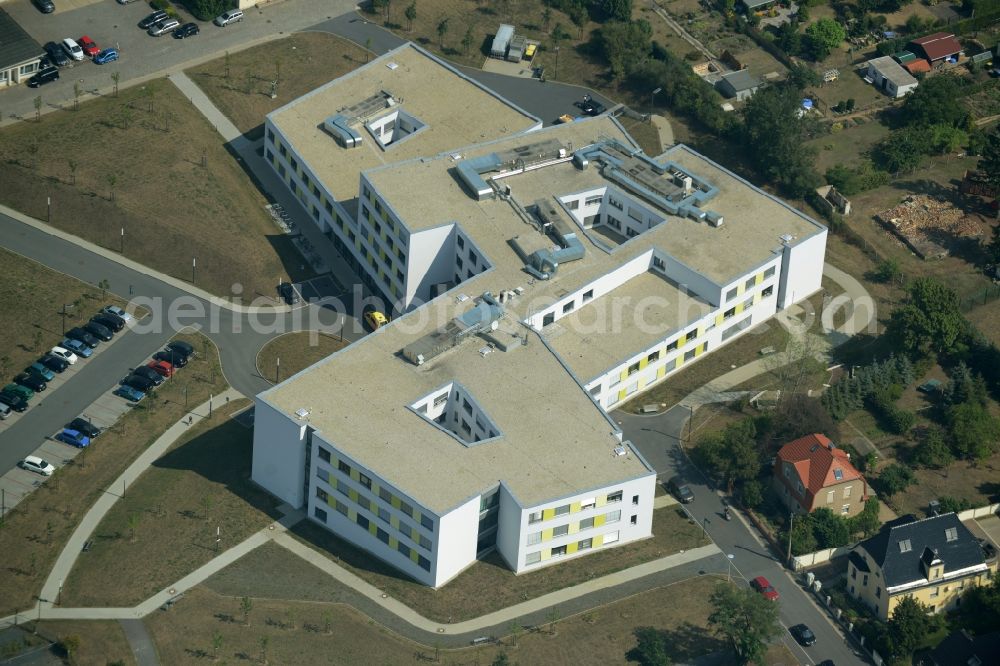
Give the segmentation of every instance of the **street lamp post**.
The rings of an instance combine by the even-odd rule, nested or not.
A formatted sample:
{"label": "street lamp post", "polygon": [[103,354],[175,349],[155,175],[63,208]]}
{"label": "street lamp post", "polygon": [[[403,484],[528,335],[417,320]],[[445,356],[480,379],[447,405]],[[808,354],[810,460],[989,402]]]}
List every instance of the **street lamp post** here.
{"label": "street lamp post", "polygon": [[686,405],[689,410],[689,417],[687,425],[687,443],[689,447],[691,445],[692,429],[692,424],[693,420],[694,410],[691,404]]}
{"label": "street lamp post", "polygon": [[555,53],[555,76],[554,78],[558,80],[558,76],[559,56],[560,49],[559,45],[554,47]]}
{"label": "street lamp post", "polygon": [[652,91],[651,96],[651,107],[655,107],[655,95],[661,92],[663,88],[659,87],[658,87]]}
{"label": "street lamp post", "polygon": [[62,333],[65,337],[66,331],[66,324],[67,308],[73,307],[73,304],[66,304],[64,303],[60,312],[62,319]]}
{"label": "street lamp post", "polygon": [[47,196],[47,223],[51,224],[51,196]]}
{"label": "street lamp post", "polygon": [[727,554],[727,562],[728,566],[727,575],[727,582],[731,582],[731,573],[733,562],[735,555],[733,554]]}
{"label": "street lamp post", "polygon": [[192,261],[192,276],[191,281],[193,285],[195,282],[196,260],[193,256]]}
{"label": "street lamp post", "polygon": [[280,357],[276,357],[276,375],[275,384],[279,383],[280,379]]}
{"label": "street lamp post", "polygon": [[124,243],[125,231],[124,227],[121,227],[120,246],[120,253],[124,255]]}

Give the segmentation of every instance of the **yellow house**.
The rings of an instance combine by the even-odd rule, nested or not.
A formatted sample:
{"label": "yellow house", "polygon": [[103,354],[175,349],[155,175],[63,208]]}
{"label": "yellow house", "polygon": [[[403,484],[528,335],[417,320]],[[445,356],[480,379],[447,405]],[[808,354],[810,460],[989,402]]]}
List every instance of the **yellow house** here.
{"label": "yellow house", "polygon": [[890,618],[895,607],[904,596],[913,596],[935,613],[952,609],[960,605],[962,594],[972,586],[988,583],[997,566],[996,551],[989,551],[989,558],[980,543],[953,513],[919,520],[904,518],[886,524],[877,535],[858,544],[848,558],[847,587],[850,594],[868,605],[883,622]]}

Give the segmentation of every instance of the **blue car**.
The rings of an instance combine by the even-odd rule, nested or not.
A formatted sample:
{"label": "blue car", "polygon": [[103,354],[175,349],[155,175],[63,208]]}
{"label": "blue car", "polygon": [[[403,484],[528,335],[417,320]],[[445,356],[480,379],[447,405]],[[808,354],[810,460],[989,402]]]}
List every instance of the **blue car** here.
{"label": "blue car", "polygon": [[114,48],[105,48],[94,56],[93,61],[96,64],[104,64],[116,61],[118,60],[118,51]]}
{"label": "blue car", "polygon": [[43,378],[47,383],[53,380],[55,376],[54,372],[39,362],[35,362],[24,371],[30,374]]}
{"label": "blue car", "polygon": [[136,403],[142,400],[146,394],[131,387],[126,385],[122,385],[115,389],[114,394],[123,398],[131,402]]}
{"label": "blue car", "polygon": [[93,350],[85,344],[77,340],[70,339],[66,339],[59,345],[66,349],[67,349],[84,358],[88,358],[92,356]]}
{"label": "blue car", "polygon": [[78,448],[84,448],[90,445],[90,438],[85,435],[81,432],[77,430],[66,428],[61,431],[56,437],[58,440]]}

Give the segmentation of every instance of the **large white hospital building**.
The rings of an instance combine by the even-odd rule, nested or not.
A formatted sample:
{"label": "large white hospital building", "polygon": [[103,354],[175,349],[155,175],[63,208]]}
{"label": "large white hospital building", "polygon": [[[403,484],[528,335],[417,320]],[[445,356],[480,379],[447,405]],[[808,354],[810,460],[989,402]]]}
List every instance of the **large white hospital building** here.
{"label": "large white hospital building", "polygon": [[820,288],[827,231],[815,221],[683,145],[648,158],[614,119],[604,117],[542,129],[540,122],[413,45],[404,46],[268,115],[265,156],[373,290],[395,303],[396,321],[257,396],[252,479],[320,524],[429,586],[440,586],[494,549],[515,572],[524,572],[650,536],[656,475],[608,416],[607,411]]}

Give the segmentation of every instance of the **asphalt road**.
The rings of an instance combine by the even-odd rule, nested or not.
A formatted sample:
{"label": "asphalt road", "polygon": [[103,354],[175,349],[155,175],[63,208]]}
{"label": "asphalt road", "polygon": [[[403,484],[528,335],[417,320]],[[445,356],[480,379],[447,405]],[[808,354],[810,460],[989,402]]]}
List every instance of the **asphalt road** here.
{"label": "asphalt road", "polygon": [[796,656],[807,664],[814,664],[825,659],[831,659],[839,666],[870,663],[856,655],[853,648],[823,612],[782,566],[779,559],[755,533],[753,528],[736,515],[729,521],[724,520],[724,508],[720,497],[697,468],[692,465],[680,448],[681,437],[687,437],[686,426],[690,413],[687,407],[678,405],[661,415],[643,416],[614,412],[612,416],[622,427],[625,435],[657,471],[660,479],[665,481],[675,475],[680,475],[693,491],[696,499],[685,507],[695,520],[703,525],[713,540],[724,553],[732,556],[734,575],[738,574],[747,581],[761,575],[765,576],[780,594],[780,619],[785,628],[798,623],[806,623],[817,636],[817,644],[807,648],[800,646],[786,633],[783,640]]}

